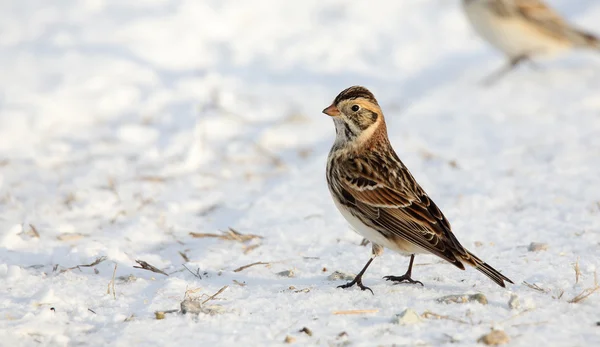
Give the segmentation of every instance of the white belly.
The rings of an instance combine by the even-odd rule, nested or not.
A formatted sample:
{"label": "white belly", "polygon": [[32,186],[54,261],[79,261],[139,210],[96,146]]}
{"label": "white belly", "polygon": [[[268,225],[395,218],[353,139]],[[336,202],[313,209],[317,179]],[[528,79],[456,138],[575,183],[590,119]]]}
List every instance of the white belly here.
{"label": "white belly", "polygon": [[566,39],[562,40],[544,33],[533,24],[520,17],[500,17],[493,13],[488,9],[483,1],[474,1],[465,7],[465,12],[475,31],[492,45],[503,52],[511,58],[517,57],[523,55],[536,56],[551,55],[556,54],[569,48],[570,44]]}
{"label": "white belly", "polygon": [[350,225],[354,231],[368,240],[374,243],[404,255],[409,255],[417,253],[426,253],[422,249],[407,242],[400,244],[389,240],[376,230],[364,224],[361,220],[354,216],[342,205],[338,201],[335,197],[333,197],[334,203],[342,215]]}

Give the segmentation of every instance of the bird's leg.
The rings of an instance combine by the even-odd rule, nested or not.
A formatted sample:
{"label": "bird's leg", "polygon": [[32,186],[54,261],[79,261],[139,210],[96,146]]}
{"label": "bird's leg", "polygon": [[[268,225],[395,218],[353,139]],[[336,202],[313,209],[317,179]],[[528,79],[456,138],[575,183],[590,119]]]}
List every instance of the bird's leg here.
{"label": "bird's leg", "polygon": [[338,286],[338,288],[347,288],[352,287],[356,283],[360,289],[364,291],[364,290],[368,290],[374,295],[373,291],[368,287],[364,286],[362,283],[362,277],[371,263],[375,258],[383,253],[383,247],[377,244],[372,242],[372,256],[363,268],[356,277],[352,281],[347,283],[343,285]]}
{"label": "bird's leg", "polygon": [[382,277],[387,280],[397,282],[394,284],[398,284],[403,282],[407,282],[413,284],[421,284],[423,287],[423,283],[419,281],[414,280],[411,278],[413,262],[414,262],[415,255],[413,254],[410,259],[409,266],[405,274],[401,276],[388,276]]}
{"label": "bird's leg", "polygon": [[338,288],[347,288],[351,287],[356,284],[362,291],[367,290],[371,291],[372,294],[374,294],[372,290],[368,287],[364,286],[362,282],[362,277],[368,267],[374,259],[376,257],[373,257],[369,259],[369,260],[363,268],[359,273],[352,281],[347,283],[343,285],[339,285]]}
{"label": "bird's leg", "polygon": [[502,68],[496,72],[487,77],[483,81],[483,85],[488,86],[492,85],[507,74],[515,69],[519,65],[523,62],[529,60],[528,55],[524,54],[510,59],[507,65]]}

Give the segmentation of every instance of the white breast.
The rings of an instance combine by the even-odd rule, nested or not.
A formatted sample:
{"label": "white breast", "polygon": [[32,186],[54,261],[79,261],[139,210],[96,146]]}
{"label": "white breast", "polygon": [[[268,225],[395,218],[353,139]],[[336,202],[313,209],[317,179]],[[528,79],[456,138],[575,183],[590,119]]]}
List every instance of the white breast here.
{"label": "white breast", "polygon": [[408,242],[397,243],[389,240],[376,230],[366,225],[359,219],[350,213],[350,211],[338,201],[335,196],[332,196],[336,206],[342,215],[350,225],[354,231],[368,240],[379,245],[404,255],[409,255],[417,253],[427,253],[420,248],[411,244]]}
{"label": "white breast", "polygon": [[472,25],[475,31],[492,45],[503,52],[511,58],[513,58],[523,55],[535,56],[556,54],[567,49],[571,46],[566,39],[561,40],[555,37],[544,33],[536,24],[518,16],[506,17],[499,16],[493,12],[484,1],[470,1],[464,5],[466,16]]}

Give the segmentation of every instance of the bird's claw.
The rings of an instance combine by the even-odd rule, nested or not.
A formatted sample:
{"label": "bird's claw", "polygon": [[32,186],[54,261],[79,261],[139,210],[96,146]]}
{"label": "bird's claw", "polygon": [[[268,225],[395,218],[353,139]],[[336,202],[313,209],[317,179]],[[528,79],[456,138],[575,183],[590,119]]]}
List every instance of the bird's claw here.
{"label": "bird's claw", "polygon": [[397,282],[394,284],[399,284],[405,282],[412,284],[419,284],[422,286],[424,286],[422,282],[415,280],[414,280],[408,275],[406,274],[402,276],[384,276],[383,278],[389,281]]}
{"label": "bird's claw", "polygon": [[374,292],[368,287],[363,285],[361,276],[360,278],[358,275],[354,280],[343,285],[340,285],[336,288],[348,288],[353,286],[356,284],[362,291],[369,290],[374,296]]}

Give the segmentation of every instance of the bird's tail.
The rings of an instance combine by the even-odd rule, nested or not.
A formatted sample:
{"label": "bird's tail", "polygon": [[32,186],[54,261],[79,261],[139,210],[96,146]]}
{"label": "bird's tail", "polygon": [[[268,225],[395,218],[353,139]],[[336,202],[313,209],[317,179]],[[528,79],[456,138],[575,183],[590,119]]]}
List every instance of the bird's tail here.
{"label": "bird's tail", "polygon": [[593,34],[583,31],[579,30],[575,30],[574,34],[572,38],[575,45],[582,48],[586,48],[600,50],[600,38]]}
{"label": "bird's tail", "polygon": [[470,252],[467,252],[470,258],[467,262],[481,272],[500,286],[505,287],[504,280],[510,283],[514,283],[511,280],[489,265]]}

